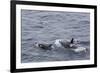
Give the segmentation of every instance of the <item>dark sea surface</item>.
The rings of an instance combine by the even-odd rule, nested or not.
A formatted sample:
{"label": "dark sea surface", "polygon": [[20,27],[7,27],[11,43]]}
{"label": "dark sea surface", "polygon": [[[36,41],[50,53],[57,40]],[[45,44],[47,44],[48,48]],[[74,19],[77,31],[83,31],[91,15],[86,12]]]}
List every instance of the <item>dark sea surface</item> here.
{"label": "dark sea surface", "polygon": [[[21,62],[23,63],[36,62],[40,62],[57,61],[61,61],[78,60],[86,60],[90,59],[90,14],[88,13],[70,12],[63,12],[43,11],[25,10],[21,10],[21,37]],[[43,42],[52,43],[54,40],[59,39],[71,39],[73,37],[78,40],[80,41],[80,45],[88,49],[86,53],[76,53],[72,51],[68,51],[65,49],[59,48],[61,49],[44,50],[43,49],[34,47],[34,45],[33,45],[35,41],[39,42]]]}

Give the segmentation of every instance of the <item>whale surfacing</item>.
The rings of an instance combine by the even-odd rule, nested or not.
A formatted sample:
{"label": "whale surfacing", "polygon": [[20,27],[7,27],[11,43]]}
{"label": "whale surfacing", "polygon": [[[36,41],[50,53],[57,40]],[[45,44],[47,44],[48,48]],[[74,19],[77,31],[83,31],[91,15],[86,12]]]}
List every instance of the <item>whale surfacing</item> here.
{"label": "whale surfacing", "polygon": [[52,43],[39,43],[35,42],[34,45],[39,48],[46,50],[55,49],[59,49],[63,48],[66,49],[71,50],[76,53],[82,52],[86,52],[87,50],[87,48],[83,47],[82,47],[79,45],[77,40],[73,38],[71,40],[61,39],[57,39]]}

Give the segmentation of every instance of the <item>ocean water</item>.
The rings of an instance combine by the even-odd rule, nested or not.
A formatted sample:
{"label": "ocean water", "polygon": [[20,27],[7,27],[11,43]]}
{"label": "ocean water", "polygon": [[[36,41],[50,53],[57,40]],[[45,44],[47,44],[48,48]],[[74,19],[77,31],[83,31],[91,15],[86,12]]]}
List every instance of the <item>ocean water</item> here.
{"label": "ocean water", "polygon": [[[75,12],[64,12],[44,11],[26,10],[21,10],[21,61],[22,63],[39,62],[57,61],[63,61],[80,60],[86,60],[90,59],[90,15],[89,13]],[[80,41],[80,45],[88,49],[86,53],[82,52],[83,53],[76,53],[72,51],[69,51],[65,49],[59,48],[60,49],[44,50],[43,49],[34,47],[34,45],[33,45],[35,41],[40,42],[52,43],[54,40],[59,39],[72,39],[70,38],[74,38],[79,40]]]}

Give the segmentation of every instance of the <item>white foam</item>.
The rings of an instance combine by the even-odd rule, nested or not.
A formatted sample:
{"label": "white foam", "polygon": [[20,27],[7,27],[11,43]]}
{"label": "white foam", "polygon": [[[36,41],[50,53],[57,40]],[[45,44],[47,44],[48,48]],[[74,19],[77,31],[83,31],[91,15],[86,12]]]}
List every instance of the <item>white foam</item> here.
{"label": "white foam", "polygon": [[72,49],[73,51],[78,53],[79,52],[86,52],[86,48],[84,47],[77,47],[76,49]]}

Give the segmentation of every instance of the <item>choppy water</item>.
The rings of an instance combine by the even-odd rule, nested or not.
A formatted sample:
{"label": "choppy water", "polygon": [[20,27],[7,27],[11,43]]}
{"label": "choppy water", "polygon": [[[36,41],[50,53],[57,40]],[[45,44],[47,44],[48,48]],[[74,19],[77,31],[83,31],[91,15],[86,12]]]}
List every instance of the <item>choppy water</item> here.
{"label": "choppy water", "polygon": [[[39,62],[56,61],[60,61],[77,60],[85,60],[90,58],[90,14],[88,13],[69,12],[61,12],[43,11],[25,10],[21,10],[21,17],[22,29],[21,34],[22,32],[21,45],[21,61],[22,63],[35,62]],[[79,40],[80,40],[82,46],[88,48],[88,51],[85,53],[75,53],[71,51],[67,51],[66,49],[44,50],[39,48],[35,48],[33,45],[34,41],[43,42],[47,42],[52,43],[54,40],[59,39],[71,39],[73,37]]]}

